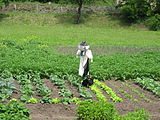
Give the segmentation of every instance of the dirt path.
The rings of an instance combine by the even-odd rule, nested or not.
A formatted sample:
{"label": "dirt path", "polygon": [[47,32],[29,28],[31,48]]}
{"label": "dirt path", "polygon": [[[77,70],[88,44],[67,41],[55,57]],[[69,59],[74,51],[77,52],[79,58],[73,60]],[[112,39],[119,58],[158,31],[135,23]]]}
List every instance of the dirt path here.
{"label": "dirt path", "polygon": [[71,120],[77,118],[75,117],[76,111],[76,106],[75,104],[65,105],[61,103],[57,104],[43,104],[37,103],[39,104],[26,104],[26,107],[29,108],[30,112],[31,110],[31,120]]}

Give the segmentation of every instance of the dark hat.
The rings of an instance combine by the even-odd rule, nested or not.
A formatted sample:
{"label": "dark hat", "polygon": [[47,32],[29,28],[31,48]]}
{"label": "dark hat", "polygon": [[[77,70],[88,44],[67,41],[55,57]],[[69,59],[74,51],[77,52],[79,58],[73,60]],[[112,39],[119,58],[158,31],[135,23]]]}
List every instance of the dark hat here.
{"label": "dark hat", "polygon": [[87,45],[86,41],[81,41],[83,42],[79,44],[82,46],[87,46]]}

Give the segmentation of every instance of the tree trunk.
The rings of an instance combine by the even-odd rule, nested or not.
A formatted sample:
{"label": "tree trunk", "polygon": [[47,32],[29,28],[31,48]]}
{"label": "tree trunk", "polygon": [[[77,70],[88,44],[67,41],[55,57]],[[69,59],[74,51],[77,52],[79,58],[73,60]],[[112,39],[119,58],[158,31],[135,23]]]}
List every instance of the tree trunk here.
{"label": "tree trunk", "polygon": [[83,3],[83,0],[79,0],[78,6],[79,4],[78,8],[76,21],[76,24],[79,24],[80,23],[81,11]]}

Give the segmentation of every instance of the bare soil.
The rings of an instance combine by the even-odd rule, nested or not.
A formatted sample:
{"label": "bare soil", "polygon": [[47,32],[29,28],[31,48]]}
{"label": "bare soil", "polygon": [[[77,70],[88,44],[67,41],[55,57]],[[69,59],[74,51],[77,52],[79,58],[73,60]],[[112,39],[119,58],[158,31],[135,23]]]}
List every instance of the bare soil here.
{"label": "bare soil", "polygon": [[[136,109],[144,108],[146,112],[150,114],[151,115],[150,119],[153,120],[160,120],[160,104],[159,97],[150,92],[146,90],[141,89],[140,87],[132,82],[127,82],[129,85],[145,95],[145,97],[151,100],[151,102],[147,102],[142,98],[131,90],[131,89],[126,86],[120,81],[111,80],[107,80],[105,81],[101,81],[104,83],[112,89],[119,97],[123,98],[124,101],[122,102],[113,102],[107,94],[103,91],[104,96],[105,95],[109,102],[110,102],[114,103],[118,113],[119,113],[123,115],[129,113],[127,112],[132,112]],[[55,104],[43,104],[39,103],[37,104],[26,104],[26,106],[31,112],[31,120],[76,120],[76,105],[72,103],[68,105],[65,105],[61,103]],[[50,96],[53,98],[61,98],[58,93],[60,89],[59,89],[51,83],[51,81],[47,79],[44,79],[44,82],[47,87],[53,91],[53,94]],[[72,92],[74,97],[79,97],[80,99],[80,95],[76,87],[72,86],[68,83],[66,81],[67,85],[66,89],[70,89]],[[134,99],[136,99],[139,101],[133,101],[123,95],[124,94],[120,92],[118,88],[120,88],[124,90],[128,93],[132,95]],[[12,98],[15,98],[19,99],[21,95],[21,93],[19,92],[14,92]],[[86,88],[86,90],[89,90],[93,96],[93,99],[96,99],[96,96],[91,92],[89,88]],[[20,90],[20,86],[15,82],[16,87]],[[113,86],[115,85],[119,87],[117,87]]]}
{"label": "bare soil", "polygon": [[[141,53],[147,51],[160,51],[160,48],[158,47],[140,47],[128,46],[130,47],[126,46],[119,46],[103,45],[92,45],[91,48],[92,52],[93,50],[94,55],[108,55],[118,53],[118,52],[128,54],[134,54]],[[53,46],[53,47],[58,54],[71,54],[75,55],[77,50],[77,46],[61,46],[57,45],[59,46]]]}

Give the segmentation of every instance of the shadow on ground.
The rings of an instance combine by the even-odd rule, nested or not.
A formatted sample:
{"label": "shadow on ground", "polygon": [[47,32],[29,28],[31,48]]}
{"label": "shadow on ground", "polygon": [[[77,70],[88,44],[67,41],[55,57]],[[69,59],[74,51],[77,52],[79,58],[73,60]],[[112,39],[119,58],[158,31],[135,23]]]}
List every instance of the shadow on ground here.
{"label": "shadow on ground", "polygon": [[4,13],[0,13],[0,22],[5,18],[10,16]]}

